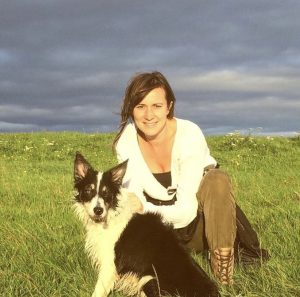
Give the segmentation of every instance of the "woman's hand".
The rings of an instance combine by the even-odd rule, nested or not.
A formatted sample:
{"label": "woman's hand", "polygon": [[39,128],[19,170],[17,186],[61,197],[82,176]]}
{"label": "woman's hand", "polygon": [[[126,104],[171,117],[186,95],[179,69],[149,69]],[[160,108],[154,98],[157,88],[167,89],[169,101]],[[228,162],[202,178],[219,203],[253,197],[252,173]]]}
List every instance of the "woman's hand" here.
{"label": "woman's hand", "polygon": [[134,193],[130,192],[129,194],[128,192],[128,198],[129,206],[131,209],[133,213],[137,213],[142,214],[144,212],[144,208],[140,200]]}

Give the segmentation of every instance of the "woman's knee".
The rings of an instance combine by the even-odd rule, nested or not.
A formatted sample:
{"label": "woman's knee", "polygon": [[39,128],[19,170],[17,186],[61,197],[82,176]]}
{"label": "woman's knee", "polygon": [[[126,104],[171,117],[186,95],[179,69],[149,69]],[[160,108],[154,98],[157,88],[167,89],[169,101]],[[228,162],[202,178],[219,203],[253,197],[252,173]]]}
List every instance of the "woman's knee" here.
{"label": "woman's knee", "polygon": [[218,186],[222,186],[222,185],[226,186],[231,185],[231,181],[229,176],[225,171],[218,169],[211,169],[205,174],[203,178],[203,182],[207,182],[212,183]]}
{"label": "woman's knee", "polygon": [[201,182],[197,195],[198,201],[202,201],[202,205],[205,199],[212,199],[216,201],[225,199],[230,198],[230,200],[233,200],[233,192],[230,178],[228,174],[222,170],[218,169],[210,169],[204,176]]}

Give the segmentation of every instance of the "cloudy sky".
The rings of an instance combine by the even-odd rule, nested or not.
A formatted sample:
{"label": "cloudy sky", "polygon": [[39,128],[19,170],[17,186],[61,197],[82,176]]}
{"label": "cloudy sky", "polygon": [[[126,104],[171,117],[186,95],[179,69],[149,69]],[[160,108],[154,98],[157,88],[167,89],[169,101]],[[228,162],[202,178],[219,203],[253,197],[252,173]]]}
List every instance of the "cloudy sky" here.
{"label": "cloudy sky", "polygon": [[177,98],[176,116],[189,119],[199,124],[206,134],[224,133],[261,127],[263,132],[284,134],[300,132],[300,0],[187,0],[117,0],[2,0],[0,7],[0,132],[7,132],[47,130],[74,130],[90,132],[116,131],[119,120],[118,114],[126,85],[131,76],[137,72],[159,70],[168,78]]}

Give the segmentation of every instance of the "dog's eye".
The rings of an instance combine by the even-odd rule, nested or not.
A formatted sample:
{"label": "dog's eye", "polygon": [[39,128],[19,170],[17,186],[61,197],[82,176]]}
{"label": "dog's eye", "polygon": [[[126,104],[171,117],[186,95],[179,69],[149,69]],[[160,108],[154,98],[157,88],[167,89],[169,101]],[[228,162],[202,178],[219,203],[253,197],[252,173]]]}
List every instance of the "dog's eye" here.
{"label": "dog's eye", "polygon": [[108,193],[106,192],[101,192],[101,197],[105,199],[106,198],[108,197]]}
{"label": "dog's eye", "polygon": [[85,187],[83,191],[83,194],[86,196],[92,196],[96,194],[95,191],[95,189],[91,186],[87,186],[89,187]]}
{"label": "dog's eye", "polygon": [[109,197],[109,192],[105,189],[106,190],[102,190],[100,193],[100,196],[105,200],[107,200]]}
{"label": "dog's eye", "polygon": [[84,190],[84,194],[89,195],[91,193],[91,189],[89,188],[85,189]]}

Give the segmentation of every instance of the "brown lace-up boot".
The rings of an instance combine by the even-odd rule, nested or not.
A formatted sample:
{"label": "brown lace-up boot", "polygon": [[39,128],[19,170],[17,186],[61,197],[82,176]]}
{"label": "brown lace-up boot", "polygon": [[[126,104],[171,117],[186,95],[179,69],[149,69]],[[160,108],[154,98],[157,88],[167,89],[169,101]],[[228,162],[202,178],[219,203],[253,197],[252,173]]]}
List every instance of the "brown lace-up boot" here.
{"label": "brown lace-up boot", "polygon": [[218,248],[209,253],[211,267],[215,276],[218,278],[221,283],[222,284],[229,285],[233,283],[234,258],[234,249],[232,248]]}

